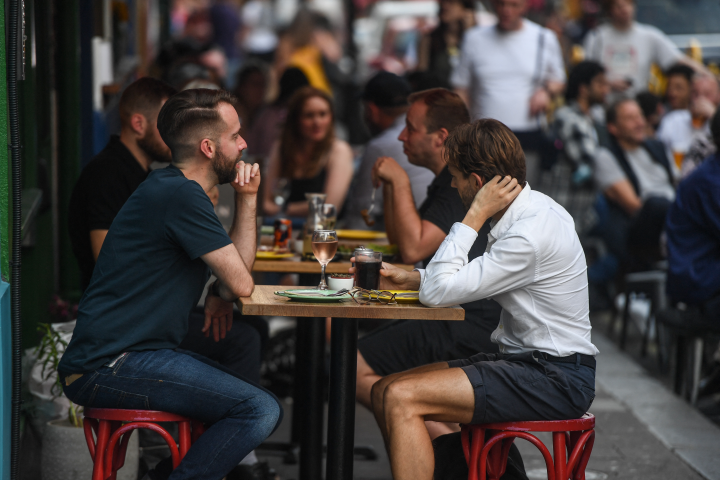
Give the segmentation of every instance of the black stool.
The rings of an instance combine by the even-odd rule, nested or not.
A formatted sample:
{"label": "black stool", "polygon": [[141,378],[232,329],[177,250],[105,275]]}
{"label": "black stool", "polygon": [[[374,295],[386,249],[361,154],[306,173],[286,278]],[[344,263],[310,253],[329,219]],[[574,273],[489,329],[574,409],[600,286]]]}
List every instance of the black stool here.
{"label": "black stool", "polygon": [[657,324],[675,337],[674,387],[674,391],[694,405],[697,400],[701,371],[704,343],[704,339],[720,337],[720,325],[710,322],[697,307],[689,307],[679,303],[677,307],[661,309],[656,315]]}

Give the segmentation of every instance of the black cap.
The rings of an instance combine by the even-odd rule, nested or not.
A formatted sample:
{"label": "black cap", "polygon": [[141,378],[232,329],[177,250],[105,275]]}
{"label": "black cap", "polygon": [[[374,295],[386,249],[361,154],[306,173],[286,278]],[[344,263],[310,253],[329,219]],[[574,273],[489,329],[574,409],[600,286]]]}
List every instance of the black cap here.
{"label": "black cap", "polygon": [[381,71],[368,81],[362,95],[362,99],[373,103],[381,107],[394,107],[407,105],[407,99],[411,92],[411,88],[408,82],[401,77],[392,73],[385,71]]}

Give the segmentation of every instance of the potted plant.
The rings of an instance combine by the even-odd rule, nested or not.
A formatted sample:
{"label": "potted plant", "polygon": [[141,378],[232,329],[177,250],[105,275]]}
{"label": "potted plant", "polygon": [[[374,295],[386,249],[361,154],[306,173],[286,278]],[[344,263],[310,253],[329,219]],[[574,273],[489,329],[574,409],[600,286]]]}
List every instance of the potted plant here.
{"label": "potted plant", "polygon": [[[61,380],[58,375],[57,368],[61,357],[67,346],[74,322],[55,324],[40,324],[38,330],[42,335],[39,345],[36,350],[38,360],[34,369],[35,378],[38,370],[43,384],[55,403],[67,403],[67,409],[61,409],[60,417],[46,423],[42,439],[41,471],[43,480],[76,480],[92,478],[93,463],[86,443],[81,415],[82,408],[72,403],[63,395]],[[132,435],[129,443],[124,467],[118,471],[117,479],[128,480],[136,480],[137,476],[139,451],[137,435]]]}

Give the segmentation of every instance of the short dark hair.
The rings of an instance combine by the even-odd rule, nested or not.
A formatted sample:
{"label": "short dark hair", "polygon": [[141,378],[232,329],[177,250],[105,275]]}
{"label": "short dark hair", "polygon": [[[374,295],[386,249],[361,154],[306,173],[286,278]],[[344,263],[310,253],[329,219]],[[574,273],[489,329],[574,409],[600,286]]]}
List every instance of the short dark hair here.
{"label": "short dark hair", "polygon": [[644,116],[647,118],[657,112],[658,105],[660,105],[661,101],[660,97],[648,91],[637,93],[636,100],[640,107],[642,111]]}
{"label": "short dark hair", "polygon": [[242,85],[249,80],[252,75],[258,74],[266,78],[266,70],[261,64],[255,63],[248,63],[242,67],[237,76],[237,80],[236,84],[238,87]]}
{"label": "short dark hair", "polygon": [[454,129],[445,142],[444,154],[448,163],[461,172],[466,179],[472,173],[478,174],[486,182],[492,179],[497,175],[504,176],[508,175],[517,180],[520,185],[524,185],[526,180],[526,162],[524,153],[519,141],[512,131],[500,121],[493,119],[481,119],[469,124],[461,125]]}
{"label": "short dark hair", "polygon": [[198,133],[217,142],[219,134],[227,126],[218,112],[219,103],[226,103],[236,108],[237,100],[235,96],[223,90],[200,89],[189,89],[176,94],[167,101],[160,111],[157,123],[159,132],[163,140],[172,151],[174,160],[188,154],[194,149],[196,145],[188,144]]}
{"label": "short dark hair", "polygon": [[[601,6],[603,10],[608,14],[610,10],[613,6],[616,0],[602,0],[601,2]],[[635,1],[633,0],[630,0],[634,5]]]}
{"label": "short dark hair", "polygon": [[630,102],[637,103],[636,100],[630,97],[622,97],[610,105],[606,111],[606,124],[616,124],[617,120],[617,116],[619,108],[624,104]]}
{"label": "short dark hair", "polygon": [[672,76],[681,76],[685,78],[689,82],[687,83],[692,83],[693,76],[695,75],[695,71],[690,67],[686,65],[682,64],[673,64],[665,73],[665,75],[668,79]]}
{"label": "short dark hair", "polygon": [[450,132],[460,125],[469,123],[470,119],[469,112],[465,103],[459,95],[444,88],[433,88],[435,89],[425,90],[411,94],[407,99],[410,104],[421,101],[427,106],[425,125],[428,133],[435,132],[443,128]]}
{"label": "short dark hair", "polygon": [[605,69],[600,63],[593,61],[584,61],[577,64],[571,71],[568,78],[565,97],[567,101],[574,100],[578,98],[580,86],[584,85],[589,86],[593,79],[599,75],[605,73]]}
{"label": "short dark hair", "polygon": [[177,90],[168,84],[160,80],[150,77],[143,77],[130,84],[124,91],[121,96],[118,107],[122,126],[128,125],[133,114],[140,113],[151,122],[155,121],[163,101],[176,94]]}

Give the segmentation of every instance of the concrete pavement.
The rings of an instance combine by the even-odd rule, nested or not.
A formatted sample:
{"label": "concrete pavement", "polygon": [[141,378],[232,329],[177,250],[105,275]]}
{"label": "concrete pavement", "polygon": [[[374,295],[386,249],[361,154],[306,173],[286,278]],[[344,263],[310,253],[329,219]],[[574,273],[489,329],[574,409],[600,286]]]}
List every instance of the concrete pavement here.
{"label": "concrete pavement", "polygon": [[[597,418],[595,446],[588,467],[587,480],[615,479],[696,480],[707,479],[720,480],[720,428],[664,387],[659,381],[652,378],[629,356],[621,352],[595,328],[593,338],[601,353],[598,359],[596,398],[591,409]],[[355,460],[355,479],[391,480],[391,475],[387,456],[383,450],[380,433],[371,414],[358,404],[357,410],[355,444],[374,445],[379,455],[378,461]],[[517,440],[517,444],[522,453],[530,480],[546,479],[542,458],[537,450],[527,442]],[[297,465],[284,465],[280,456],[260,455],[277,470],[283,480],[297,478]],[[286,440],[289,436],[290,405],[286,405],[286,421],[270,440]],[[539,437],[550,447],[549,435]]]}

